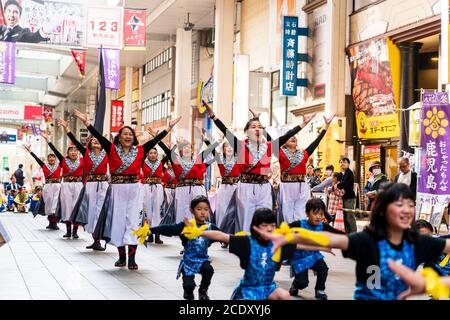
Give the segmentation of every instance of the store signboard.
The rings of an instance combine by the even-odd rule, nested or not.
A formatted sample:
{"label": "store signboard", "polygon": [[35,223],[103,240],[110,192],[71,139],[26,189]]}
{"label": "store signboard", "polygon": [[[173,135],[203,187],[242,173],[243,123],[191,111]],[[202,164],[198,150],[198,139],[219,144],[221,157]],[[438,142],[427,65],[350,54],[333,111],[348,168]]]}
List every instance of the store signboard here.
{"label": "store signboard", "polygon": [[[420,165],[418,185],[418,198],[422,208],[432,208],[429,218],[429,221],[435,226],[439,226],[442,218],[443,210],[435,210],[441,204],[448,204],[450,200],[450,171],[449,167],[450,161],[450,129],[449,125],[450,117],[450,107],[448,93],[444,92],[426,92],[422,94],[422,115],[421,130],[420,153]],[[425,210],[419,209],[419,215]]]}
{"label": "store signboard", "polygon": [[24,120],[37,121],[42,120],[43,112],[43,107],[39,106],[27,106],[16,104],[8,104],[0,103],[0,119],[11,120]]}
{"label": "store signboard", "polygon": [[123,116],[124,112],[124,101],[114,100],[111,103],[112,110],[111,111],[111,132],[118,132],[120,129],[124,124],[124,120]]}
{"label": "store signboard", "polygon": [[16,129],[6,128],[0,128],[0,145],[3,144],[15,144],[17,140],[17,131]]}
{"label": "store signboard", "polygon": [[354,46],[349,49],[349,60],[352,72],[353,88],[352,92],[355,108],[358,135],[360,139],[373,139],[394,138],[399,137],[400,131],[399,120],[395,98],[388,45],[385,38],[377,39],[358,45]]}
{"label": "store signboard", "polygon": [[3,11],[5,19],[4,24],[0,26],[0,41],[13,42],[38,43],[71,46],[82,46],[84,41],[85,27],[85,8],[81,3],[47,1],[23,0],[18,2],[12,1],[2,1],[5,6]]}
{"label": "store signboard", "polygon": [[283,16],[282,23],[282,54],[281,79],[281,96],[297,96],[297,85],[298,63],[298,27],[299,29],[298,17],[294,16]]}
{"label": "store signboard", "polygon": [[124,47],[127,49],[139,49],[146,50],[146,9],[124,9]]}
{"label": "store signboard", "polygon": [[87,13],[86,26],[87,30],[86,41],[86,46],[98,48],[102,46],[106,48],[111,48],[122,49],[123,21],[123,8],[119,7],[87,7]]}

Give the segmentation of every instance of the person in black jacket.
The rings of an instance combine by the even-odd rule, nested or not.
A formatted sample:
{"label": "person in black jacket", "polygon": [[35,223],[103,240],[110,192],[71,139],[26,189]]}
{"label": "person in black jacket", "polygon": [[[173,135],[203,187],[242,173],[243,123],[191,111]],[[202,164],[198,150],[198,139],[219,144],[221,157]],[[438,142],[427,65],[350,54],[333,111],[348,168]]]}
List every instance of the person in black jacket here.
{"label": "person in black jacket", "polygon": [[414,196],[414,199],[416,199],[417,187],[417,173],[412,171],[410,167],[410,163],[409,159],[405,157],[406,158],[402,158],[399,162],[399,166],[400,172],[395,178],[395,182],[398,183],[403,183],[409,186]]}
{"label": "person in black jacket", "polygon": [[14,175],[16,179],[18,184],[22,186],[24,185],[24,177],[23,168],[23,164],[19,164],[18,169],[15,171]]}
{"label": "person in black jacket", "polygon": [[0,41],[7,42],[17,42],[38,43],[44,41],[48,41],[47,34],[43,30],[43,28],[33,33],[29,28],[23,28],[19,25],[22,12],[22,8],[19,3],[15,0],[8,0],[5,4],[4,11],[5,21],[5,25],[0,26]]}
{"label": "person in black jacket", "polygon": [[[350,160],[345,157],[340,160],[340,165],[342,172],[342,177],[341,182],[337,186],[338,189],[346,191],[343,197],[343,209],[355,209],[356,201],[356,196],[354,190],[354,175],[353,171],[349,168],[350,164]],[[344,212],[344,218],[345,228],[347,233],[353,233],[357,231],[356,219],[353,213]]]}

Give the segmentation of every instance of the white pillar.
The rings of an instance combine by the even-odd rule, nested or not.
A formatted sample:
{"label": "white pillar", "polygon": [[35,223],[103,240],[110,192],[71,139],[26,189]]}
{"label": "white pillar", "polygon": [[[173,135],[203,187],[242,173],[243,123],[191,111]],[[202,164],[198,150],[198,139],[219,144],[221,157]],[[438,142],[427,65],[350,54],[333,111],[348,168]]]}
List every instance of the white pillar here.
{"label": "white pillar", "polygon": [[[235,2],[227,0],[216,0],[215,29],[214,67],[214,111],[219,118],[227,125],[231,124],[233,115],[232,108],[233,96],[232,98],[233,78],[232,72],[233,68],[233,54]],[[238,110],[240,115],[244,114],[247,115],[247,112]]]}
{"label": "white pillar", "polygon": [[345,117],[345,78],[346,56],[345,52],[346,40],[346,8],[347,4],[346,1],[338,0],[328,0],[327,5],[327,10],[328,26],[329,30],[327,43],[329,44],[327,53],[328,57],[327,61],[328,65],[327,71],[328,69],[325,103],[325,111],[328,115],[335,114],[341,117]]}
{"label": "white pillar", "polygon": [[142,127],[142,113],[143,112],[139,111],[142,107],[142,98],[143,80],[143,67],[139,68],[139,102],[137,115],[136,122],[137,120],[139,130],[143,130]]}
{"label": "white pillar", "polygon": [[175,137],[183,136],[186,140],[191,141],[191,127],[192,119],[190,102],[191,104],[191,89],[192,67],[192,31],[186,31],[182,28],[178,28],[176,38],[176,53],[175,57],[176,61],[175,68],[175,107],[174,118],[181,116],[183,117],[175,129]]}
{"label": "white pillar", "polygon": [[126,66],[125,78],[125,87],[124,108],[124,115],[123,113],[124,121],[124,125],[129,126],[131,126],[132,114],[132,95],[133,87],[132,89],[133,73],[133,69],[134,68]]}
{"label": "white pillar", "polygon": [[248,115],[249,105],[249,55],[239,55],[241,54],[235,56],[234,77],[234,84],[235,84],[233,104],[233,128],[244,128],[246,123],[248,119],[244,115]]}

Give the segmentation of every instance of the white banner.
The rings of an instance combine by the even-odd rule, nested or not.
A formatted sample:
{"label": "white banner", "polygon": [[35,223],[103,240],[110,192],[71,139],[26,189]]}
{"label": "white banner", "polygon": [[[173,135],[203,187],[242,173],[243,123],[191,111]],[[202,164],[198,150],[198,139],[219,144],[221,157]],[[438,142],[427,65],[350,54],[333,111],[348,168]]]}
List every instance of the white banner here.
{"label": "white banner", "polygon": [[123,8],[117,7],[87,7],[86,46],[89,47],[93,47],[98,48],[102,46],[106,48],[122,49],[123,25]]}
{"label": "white banner", "polygon": [[2,119],[15,120],[23,120],[24,118],[24,106],[22,105],[8,104],[0,104],[0,118]]}

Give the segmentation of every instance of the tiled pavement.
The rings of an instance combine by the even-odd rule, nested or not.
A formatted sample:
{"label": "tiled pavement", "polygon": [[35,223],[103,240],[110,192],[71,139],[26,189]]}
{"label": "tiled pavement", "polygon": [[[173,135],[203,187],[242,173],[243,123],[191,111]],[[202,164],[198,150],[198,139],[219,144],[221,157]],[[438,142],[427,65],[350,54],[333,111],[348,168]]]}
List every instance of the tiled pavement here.
{"label": "tiled pavement", "polygon": [[[84,249],[91,241],[90,235],[80,230],[78,240],[67,240],[62,238],[65,226],[60,224],[60,231],[49,231],[45,229],[47,222],[44,217],[33,218],[31,214],[20,214],[2,213],[0,218],[11,234],[12,241],[0,248],[0,300],[11,299],[29,299],[46,300],[69,299],[86,299],[90,300],[107,299],[119,300],[132,299],[169,300],[182,299],[182,286],[181,279],[175,280],[180,258],[179,252],[182,248],[180,239],[163,237],[164,245],[139,246],[137,253],[138,271],[130,271],[126,268],[120,269],[113,267],[118,255],[115,247],[108,246],[106,252],[95,252]],[[233,290],[243,273],[239,266],[238,258],[230,254],[218,244],[213,244],[209,250],[215,272],[209,292],[211,299],[228,300]],[[342,258],[341,252],[335,251],[336,256],[325,254],[330,269],[327,284],[327,292],[331,300],[351,300],[355,281],[354,272],[354,261]],[[281,271],[277,273],[276,280],[282,288],[289,289],[291,281],[289,277],[289,267],[284,266]],[[302,292],[300,299],[310,300],[314,298],[315,278],[310,271],[310,286]]]}

